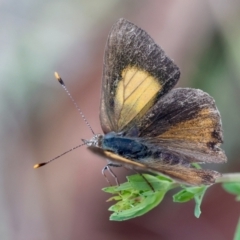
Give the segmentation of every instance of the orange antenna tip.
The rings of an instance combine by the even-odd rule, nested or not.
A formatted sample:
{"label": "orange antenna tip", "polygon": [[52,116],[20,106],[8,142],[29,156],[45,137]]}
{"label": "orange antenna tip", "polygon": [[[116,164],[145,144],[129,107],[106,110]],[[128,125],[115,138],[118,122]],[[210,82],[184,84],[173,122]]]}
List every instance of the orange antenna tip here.
{"label": "orange antenna tip", "polygon": [[57,80],[61,79],[60,78],[59,74],[56,72],[54,72],[54,74]]}
{"label": "orange antenna tip", "polygon": [[65,85],[62,79],[58,73],[56,71],[54,74],[59,83],[63,86],[66,91],[66,89]]}
{"label": "orange antenna tip", "polygon": [[43,166],[47,164],[48,163],[39,163],[41,164],[36,164],[32,167],[35,169]]}

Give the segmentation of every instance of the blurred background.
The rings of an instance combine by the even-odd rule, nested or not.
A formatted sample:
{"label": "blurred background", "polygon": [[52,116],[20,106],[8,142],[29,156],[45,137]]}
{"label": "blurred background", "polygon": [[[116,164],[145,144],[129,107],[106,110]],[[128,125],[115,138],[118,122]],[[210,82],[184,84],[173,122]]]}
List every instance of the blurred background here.
{"label": "blurred background", "polygon": [[[177,204],[172,202],[172,192],[167,195],[162,204],[146,215],[126,222],[110,222],[108,208],[110,204],[105,201],[111,196],[100,189],[108,185],[100,173],[106,162],[83,147],[40,169],[34,171],[32,166],[36,163],[48,160],[81,143],[82,138],[90,139],[92,135],[64,91],[54,78],[53,71],[58,71],[75,99],[82,109],[95,132],[102,133],[99,121],[99,107],[104,47],[109,32],[112,26],[120,17],[124,17],[148,32],[153,38],[177,64],[181,70],[181,78],[177,86],[200,88],[214,97],[222,116],[225,142],[223,146],[229,159],[228,164],[212,167],[224,173],[240,171],[240,106],[240,1],[208,0],[165,1],[161,0],[143,1],[139,0],[67,1],[26,0],[14,1],[3,0],[0,4],[0,77],[1,84],[0,93],[0,165],[0,239],[20,240],[31,239],[37,240],[94,239],[216,239],[221,240],[232,239],[240,213],[239,206],[232,195],[227,194],[219,185],[214,186],[206,193],[202,206],[202,215],[198,220],[194,216],[194,203]],[[114,170],[122,182],[130,173],[122,168]]]}

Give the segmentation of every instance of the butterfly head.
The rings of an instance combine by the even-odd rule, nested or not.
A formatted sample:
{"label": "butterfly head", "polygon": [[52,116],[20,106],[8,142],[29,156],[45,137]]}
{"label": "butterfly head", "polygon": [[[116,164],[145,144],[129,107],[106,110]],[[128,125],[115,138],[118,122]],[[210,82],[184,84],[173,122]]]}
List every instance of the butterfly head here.
{"label": "butterfly head", "polygon": [[91,146],[100,148],[102,144],[102,140],[103,136],[102,134],[95,134],[90,140],[82,139],[83,143],[88,146],[91,147]]}

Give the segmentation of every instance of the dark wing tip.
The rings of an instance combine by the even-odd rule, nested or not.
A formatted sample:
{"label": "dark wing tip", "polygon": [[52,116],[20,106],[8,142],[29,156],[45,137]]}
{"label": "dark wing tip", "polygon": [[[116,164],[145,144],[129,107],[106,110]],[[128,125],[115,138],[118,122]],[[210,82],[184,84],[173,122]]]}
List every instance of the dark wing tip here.
{"label": "dark wing tip", "polygon": [[210,170],[202,170],[201,172],[202,184],[207,185],[211,185],[215,183],[217,178],[221,177],[222,175],[222,174],[216,171]]}

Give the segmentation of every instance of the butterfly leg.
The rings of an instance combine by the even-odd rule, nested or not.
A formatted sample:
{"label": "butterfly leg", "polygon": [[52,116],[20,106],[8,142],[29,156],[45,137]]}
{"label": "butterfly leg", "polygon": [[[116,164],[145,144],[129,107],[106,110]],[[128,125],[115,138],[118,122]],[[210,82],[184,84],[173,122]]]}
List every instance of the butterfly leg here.
{"label": "butterfly leg", "polygon": [[115,164],[110,163],[108,164],[102,169],[102,173],[106,180],[109,184],[111,186],[112,186],[105,173],[106,170],[110,171],[109,172],[115,180],[115,181],[118,186],[120,185],[117,177],[114,173],[110,167],[112,166],[113,167],[119,167],[119,165],[115,165]]}

